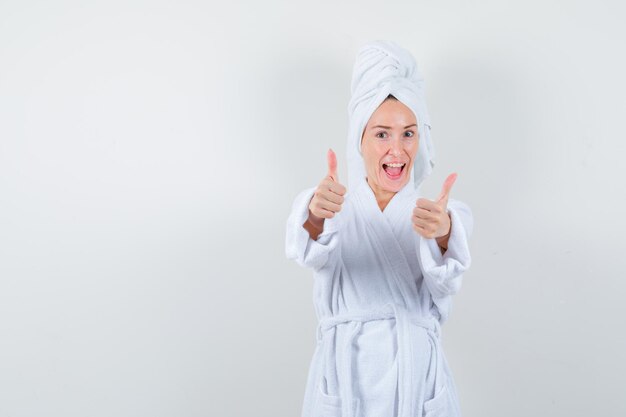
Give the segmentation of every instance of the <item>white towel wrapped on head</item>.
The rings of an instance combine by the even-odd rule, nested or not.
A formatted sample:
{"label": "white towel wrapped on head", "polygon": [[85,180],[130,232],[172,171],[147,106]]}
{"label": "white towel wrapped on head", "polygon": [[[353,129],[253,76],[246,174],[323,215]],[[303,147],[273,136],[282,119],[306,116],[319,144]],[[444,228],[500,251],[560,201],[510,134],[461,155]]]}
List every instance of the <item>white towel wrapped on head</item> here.
{"label": "white towel wrapped on head", "polygon": [[424,80],[418,71],[416,62],[411,53],[394,42],[386,40],[379,40],[368,43],[359,49],[353,71],[351,86],[351,98],[348,105],[349,121],[349,134],[347,142],[347,154],[349,176],[348,189],[353,188],[366,174],[364,162],[361,152],[361,139],[369,118],[390,93],[412,110],[416,117],[418,126],[418,148],[411,174],[413,185],[417,189],[425,178],[429,176],[434,166],[435,152],[430,136],[430,121],[425,101]]}

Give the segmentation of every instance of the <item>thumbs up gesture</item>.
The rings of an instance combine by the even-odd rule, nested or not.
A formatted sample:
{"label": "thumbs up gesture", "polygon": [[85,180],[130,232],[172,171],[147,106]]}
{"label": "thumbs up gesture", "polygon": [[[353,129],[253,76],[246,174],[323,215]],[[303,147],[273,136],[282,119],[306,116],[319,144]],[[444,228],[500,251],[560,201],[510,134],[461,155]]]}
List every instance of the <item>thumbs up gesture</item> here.
{"label": "thumbs up gesture", "polygon": [[320,232],[323,228],[324,219],[333,218],[337,212],[339,212],[344,201],[344,196],[346,192],[346,188],[338,182],[337,167],[337,161],[335,153],[330,148],[327,154],[328,170],[327,174],[319,184],[309,204],[309,215],[308,222],[316,229]]}
{"label": "thumbs up gesture", "polygon": [[412,222],[413,229],[420,235],[426,238],[436,238],[440,247],[446,248],[451,228],[451,220],[447,210],[447,205],[450,191],[457,177],[457,173],[452,173],[447,178],[444,183],[442,190],[436,201],[432,201],[424,198],[419,198],[416,203],[416,207],[413,209]]}

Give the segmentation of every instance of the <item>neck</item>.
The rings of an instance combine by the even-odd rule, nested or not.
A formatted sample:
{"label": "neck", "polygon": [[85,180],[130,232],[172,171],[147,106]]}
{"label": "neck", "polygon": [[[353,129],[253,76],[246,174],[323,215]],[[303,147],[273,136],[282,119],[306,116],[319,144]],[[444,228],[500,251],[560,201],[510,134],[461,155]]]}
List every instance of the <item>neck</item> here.
{"label": "neck", "polygon": [[367,182],[369,186],[372,190],[375,196],[378,205],[381,211],[385,211],[384,210],[390,201],[396,193],[391,191],[383,190],[374,185],[370,182],[368,177]]}

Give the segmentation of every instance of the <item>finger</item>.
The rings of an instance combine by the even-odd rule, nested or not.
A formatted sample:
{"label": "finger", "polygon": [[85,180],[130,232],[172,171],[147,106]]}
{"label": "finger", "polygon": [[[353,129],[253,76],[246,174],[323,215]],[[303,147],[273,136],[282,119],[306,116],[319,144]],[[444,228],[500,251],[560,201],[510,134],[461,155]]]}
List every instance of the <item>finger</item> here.
{"label": "finger", "polygon": [[423,227],[419,225],[413,225],[413,229],[426,239],[434,238],[434,230],[430,228],[426,227]]}
{"label": "finger", "polygon": [[429,232],[422,227],[414,224],[413,226],[413,230],[421,236],[425,238],[427,238],[430,236]]}
{"label": "finger", "polygon": [[324,187],[323,188],[331,191],[336,194],[341,196],[345,195],[346,191],[346,188],[341,184],[335,181],[334,181],[327,177],[322,182],[322,183]]}
{"label": "finger", "polygon": [[340,211],[341,209],[341,205],[339,204],[334,203],[330,201],[326,200],[327,201],[321,201],[320,204],[320,208],[322,208],[335,213]]}
{"label": "finger", "polygon": [[434,213],[441,213],[442,209],[439,203],[437,202],[432,201],[425,198],[419,198],[416,202],[416,207],[424,209],[430,211]]}
{"label": "finger", "polygon": [[321,208],[317,208],[314,214],[319,217],[324,219],[333,218],[335,215],[335,213],[325,209]]}
{"label": "finger", "polygon": [[321,190],[320,193],[320,197],[324,200],[330,201],[336,204],[343,204],[344,200],[344,197],[336,193],[331,190]]}
{"label": "finger", "polygon": [[419,207],[415,207],[413,210],[413,215],[417,218],[426,220],[435,221],[438,219],[438,216],[432,212],[428,210]]}
{"label": "finger", "polygon": [[337,182],[333,182],[329,188],[332,192],[338,195],[343,196],[344,196],[346,192],[346,188],[341,184]]}
{"label": "finger", "polygon": [[327,175],[335,181],[338,181],[337,170],[337,161],[336,156],[333,150],[329,148],[327,155],[328,169],[328,173]]}
{"label": "finger", "polygon": [[457,175],[456,173],[451,173],[446,179],[442,188],[442,190],[438,198],[437,197],[437,202],[441,202],[445,199],[447,201],[450,191],[455,181],[456,181]]}
{"label": "finger", "polygon": [[431,221],[414,217],[412,219],[413,226],[414,225],[418,226],[426,230],[432,231],[434,228]]}

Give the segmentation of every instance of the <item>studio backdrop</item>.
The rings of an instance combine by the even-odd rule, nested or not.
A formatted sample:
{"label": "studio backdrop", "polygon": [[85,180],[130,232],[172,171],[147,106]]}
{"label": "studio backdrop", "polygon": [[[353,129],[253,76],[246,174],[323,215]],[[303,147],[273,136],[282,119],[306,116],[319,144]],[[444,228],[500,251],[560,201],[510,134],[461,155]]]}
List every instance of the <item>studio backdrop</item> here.
{"label": "studio backdrop", "polygon": [[229,2],[170,1],[92,2],[0,1],[0,417],[168,416],[291,417],[300,413],[317,323],[312,301],[313,273],[285,257],[285,224],[295,195],[324,178],[328,147],[337,153],[339,179],[347,179],[345,144],[352,64],[361,45],[376,39],[392,39],[413,53],[424,80],[438,162],[421,191],[434,200],[450,172],[459,174],[449,197],[467,202],[475,219],[470,244],[472,260],[443,329],[442,342],[459,391],[464,417],[626,415],[623,390],[626,385],[626,340],[624,212],[626,81],[624,5],[618,1],[406,2]]}

